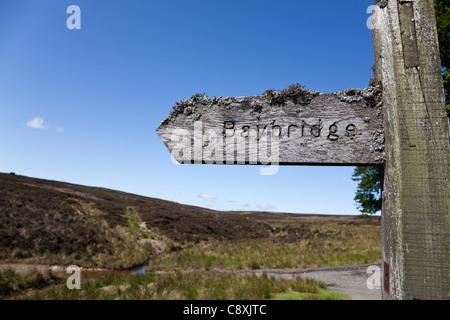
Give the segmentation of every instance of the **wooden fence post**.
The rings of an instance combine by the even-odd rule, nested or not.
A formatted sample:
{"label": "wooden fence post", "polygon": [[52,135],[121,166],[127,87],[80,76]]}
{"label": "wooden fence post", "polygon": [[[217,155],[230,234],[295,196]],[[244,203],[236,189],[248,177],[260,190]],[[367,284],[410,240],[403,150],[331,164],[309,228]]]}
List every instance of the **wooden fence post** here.
{"label": "wooden fence post", "polygon": [[383,0],[376,3],[373,24],[376,78],[383,90],[383,118],[386,143],[386,161],[383,197],[382,221],[383,299],[450,299],[450,273],[449,254],[450,244],[449,139],[449,122],[446,114],[434,6],[433,0],[411,0],[407,1]]}

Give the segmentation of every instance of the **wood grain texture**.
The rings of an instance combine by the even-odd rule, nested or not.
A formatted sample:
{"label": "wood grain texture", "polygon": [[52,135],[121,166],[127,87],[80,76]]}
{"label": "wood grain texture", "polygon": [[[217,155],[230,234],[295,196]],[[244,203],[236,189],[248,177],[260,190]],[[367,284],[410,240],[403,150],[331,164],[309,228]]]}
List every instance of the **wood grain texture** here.
{"label": "wood grain texture", "polygon": [[449,299],[450,247],[449,140],[449,123],[446,115],[433,0],[421,0],[419,1],[389,1],[385,8],[376,6],[374,16],[374,40],[376,77],[383,89],[383,106],[386,142],[386,160],[383,198],[382,221],[382,258],[386,263],[389,274],[387,276],[389,287],[384,290],[384,299]]}
{"label": "wood grain texture", "polygon": [[[318,94],[320,93],[297,88],[292,95],[290,90],[280,91],[268,90],[262,96],[230,98],[216,97],[212,98],[202,95],[196,95],[187,100],[183,100],[175,106],[168,118],[162,124],[156,131],[176,160],[183,163],[269,164],[292,165],[336,165],[383,164],[385,160],[381,94],[379,88],[351,89],[336,93]],[[215,142],[215,148],[211,147]]]}

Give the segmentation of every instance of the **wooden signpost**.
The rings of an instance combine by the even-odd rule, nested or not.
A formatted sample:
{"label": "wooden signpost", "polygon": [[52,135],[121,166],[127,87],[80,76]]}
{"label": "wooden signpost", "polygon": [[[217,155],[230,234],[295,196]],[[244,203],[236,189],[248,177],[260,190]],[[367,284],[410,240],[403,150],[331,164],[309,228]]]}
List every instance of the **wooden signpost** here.
{"label": "wooden signpost", "polygon": [[319,94],[296,84],[282,91],[267,90],[261,96],[247,97],[209,97],[200,93],[179,102],[156,131],[173,156],[179,163],[218,164],[327,165],[353,166],[358,165],[383,165],[385,170],[382,216],[383,299],[450,299],[449,233],[450,228],[449,157],[449,123],[446,115],[433,3],[433,0],[407,1],[377,1],[373,20],[376,78],[377,86],[364,89],[350,89],[335,93]]}
{"label": "wooden signpost", "polygon": [[383,88],[383,108],[386,143],[386,159],[382,214],[382,252],[384,283],[383,294],[385,299],[450,299],[450,247],[449,124],[446,112],[433,0],[399,1],[381,1],[375,10],[373,23],[375,27],[374,32],[375,64],[376,78]]}
{"label": "wooden signpost", "polygon": [[331,94],[321,94],[304,89],[298,85],[294,85],[283,91],[267,90],[262,96],[231,98],[216,97],[210,98],[204,95],[198,94],[177,104],[167,119],[162,123],[157,132],[176,160],[182,163],[248,164],[315,165],[336,165],[385,164],[381,92],[377,87],[360,90],[353,89]]}

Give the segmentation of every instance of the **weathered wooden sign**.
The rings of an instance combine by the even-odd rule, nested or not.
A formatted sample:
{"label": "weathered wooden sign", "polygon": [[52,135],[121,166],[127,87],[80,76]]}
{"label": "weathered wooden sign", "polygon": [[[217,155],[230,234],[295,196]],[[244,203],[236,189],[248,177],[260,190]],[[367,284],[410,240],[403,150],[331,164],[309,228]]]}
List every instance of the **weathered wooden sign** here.
{"label": "weathered wooden sign", "polygon": [[337,165],[383,164],[385,160],[381,93],[378,87],[371,87],[364,89],[350,89],[335,93],[322,94],[307,90],[298,84],[281,91],[267,90],[260,96],[230,98],[214,97],[198,94],[177,103],[168,117],[156,131],[177,161],[183,163],[230,164]]}

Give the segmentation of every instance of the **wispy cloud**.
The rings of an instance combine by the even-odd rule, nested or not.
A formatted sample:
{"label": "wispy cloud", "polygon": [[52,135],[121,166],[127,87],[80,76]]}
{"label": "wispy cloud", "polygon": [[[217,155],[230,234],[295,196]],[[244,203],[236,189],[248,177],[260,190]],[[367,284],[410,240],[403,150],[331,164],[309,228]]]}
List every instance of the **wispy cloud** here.
{"label": "wispy cloud", "polygon": [[239,201],[235,200],[226,199],[225,201],[229,203],[232,203],[238,205],[236,206],[246,207],[250,207],[251,205],[247,203],[243,204],[245,203],[240,203]]}
{"label": "wispy cloud", "polygon": [[58,127],[57,129],[56,127],[56,132],[60,133],[64,131],[64,128],[62,127]]}
{"label": "wispy cloud", "polygon": [[27,126],[34,129],[47,129],[47,126],[44,125],[44,119],[39,117],[34,117],[34,118],[30,120],[27,122]]}
{"label": "wispy cloud", "polygon": [[216,196],[210,194],[202,193],[203,194],[198,194],[197,197],[205,200],[215,200],[217,199]]}
{"label": "wispy cloud", "polygon": [[276,209],[276,207],[270,204],[265,202],[262,202],[258,204],[258,208],[261,210],[272,210]]}

